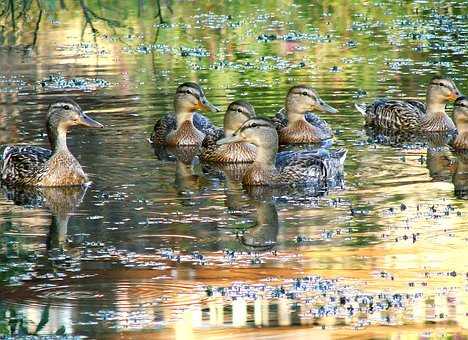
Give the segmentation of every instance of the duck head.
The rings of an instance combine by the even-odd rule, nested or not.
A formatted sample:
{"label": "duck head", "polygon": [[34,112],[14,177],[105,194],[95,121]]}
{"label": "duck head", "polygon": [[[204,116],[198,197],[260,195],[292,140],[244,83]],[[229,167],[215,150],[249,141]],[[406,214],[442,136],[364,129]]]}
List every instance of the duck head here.
{"label": "duck head", "polygon": [[233,135],[235,131],[239,129],[245,121],[256,117],[255,110],[252,105],[247,102],[240,100],[238,100],[231,103],[228,108],[225,114],[224,119],[224,130],[225,136],[229,136]]}
{"label": "duck head", "polygon": [[462,126],[468,130],[468,98],[463,96],[457,99],[454,104],[454,120],[457,127],[459,130]]}
{"label": "duck head", "polygon": [[202,89],[198,84],[191,82],[186,82],[178,87],[176,91],[174,102],[174,106],[176,115],[183,115],[188,113],[192,113],[197,110],[202,110],[206,111],[219,112],[220,110],[208,101]]}
{"label": "duck head", "polygon": [[66,147],[66,134],[72,127],[79,126],[95,128],[103,128],[103,125],[93,119],[83,112],[79,105],[73,100],[69,98],[63,98],[51,104],[49,107],[47,118],[47,130],[50,143],[54,150],[59,143],[62,147]]}
{"label": "duck head", "polygon": [[307,112],[316,111],[334,113],[338,112],[338,110],[332,107],[320,98],[316,91],[310,87],[305,85],[298,85],[291,88],[288,93],[286,99],[286,108],[288,115],[293,114],[300,114],[305,115]]}
{"label": "duck head", "polygon": [[49,107],[47,119],[50,126],[55,126],[58,128],[64,128],[68,129],[75,126],[80,126],[96,128],[102,128],[103,125],[89,117],[88,115],[84,113],[80,107],[74,100],[67,98],[63,98],[50,105]]}
{"label": "duck head", "polygon": [[437,76],[437,77],[432,78],[429,84],[427,92],[428,107],[432,104],[440,103],[444,105],[450,101],[454,101],[461,95],[460,92],[453,81],[451,79]]}

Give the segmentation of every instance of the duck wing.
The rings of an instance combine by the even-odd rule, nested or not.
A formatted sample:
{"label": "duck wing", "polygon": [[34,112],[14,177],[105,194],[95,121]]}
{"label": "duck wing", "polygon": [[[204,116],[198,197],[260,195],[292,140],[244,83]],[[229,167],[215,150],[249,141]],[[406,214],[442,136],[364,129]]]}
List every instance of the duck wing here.
{"label": "duck wing", "polygon": [[221,134],[224,136],[223,128],[216,127],[210,120],[203,115],[197,112],[193,114],[193,121],[194,125],[198,130],[202,132],[207,136],[214,136],[211,138],[224,138],[222,137],[218,137],[222,135]]}
{"label": "duck wing", "polygon": [[415,130],[419,129],[421,120],[425,115],[425,105],[419,101],[413,100],[395,100],[382,98],[369,105],[360,105],[356,104],[356,108],[362,113],[366,120],[366,125],[373,126],[383,129],[404,130]]}
{"label": "duck wing", "polygon": [[312,182],[332,179],[342,172],[344,160],[345,160],[347,151],[344,149],[340,149],[336,151],[331,151],[327,149],[319,149],[317,150],[295,151],[284,151],[277,154],[276,163],[276,167],[283,179],[291,182],[291,178],[296,182]]}
{"label": "duck wing", "polygon": [[35,146],[7,146],[4,150],[3,154],[2,177],[2,181],[12,184],[27,185],[33,185],[37,182],[39,182],[47,170],[45,165],[53,153],[51,150]]}
{"label": "duck wing", "polygon": [[[333,138],[333,133],[327,122],[315,114],[311,112],[306,112],[305,117],[306,121],[321,131],[326,137],[321,139]],[[287,126],[288,120],[286,109],[282,107],[277,113],[271,120],[277,131],[279,131],[283,128]]]}
{"label": "duck wing", "polygon": [[[174,113],[169,113],[164,116],[157,121],[154,127],[153,132],[150,139],[154,144],[165,144],[166,138],[169,133],[177,128],[176,118]],[[193,123],[196,128],[207,135],[212,135],[219,136],[219,129],[222,132],[223,129],[217,127],[212,124],[210,120],[203,115],[197,112],[193,113]]]}
{"label": "duck wing", "polygon": [[170,113],[165,115],[156,122],[150,139],[152,143],[160,145],[161,144],[165,144],[166,138],[169,133],[173,130],[175,130],[177,125],[175,115],[174,113]]}

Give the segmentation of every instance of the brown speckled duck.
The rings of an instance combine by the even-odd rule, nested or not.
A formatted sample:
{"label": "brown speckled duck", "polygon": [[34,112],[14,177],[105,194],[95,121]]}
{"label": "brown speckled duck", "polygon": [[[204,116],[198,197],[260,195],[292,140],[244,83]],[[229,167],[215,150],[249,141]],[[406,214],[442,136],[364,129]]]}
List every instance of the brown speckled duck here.
{"label": "brown speckled duck", "polygon": [[74,156],[72,155],[67,146],[67,134],[69,129],[75,126],[81,126],[97,128],[103,128],[101,124],[92,119],[84,113],[76,102],[70,99],[62,99],[50,105],[47,117],[47,122],[46,126],[49,140],[52,150],[30,145],[7,146],[4,150],[3,154],[2,181],[9,185],[38,186],[52,187],[55,186],[62,186],[81,185],[87,183],[88,179],[81,166]]}
{"label": "brown speckled duck", "polygon": [[278,148],[278,135],[274,126],[269,120],[259,118],[255,118],[244,122],[240,128],[232,135],[222,139],[216,143],[220,145],[229,143],[244,142],[253,143],[256,147],[256,158],[246,171],[242,180],[243,184],[249,186],[278,186],[318,184],[322,184],[341,175],[344,160],[346,156],[346,150],[339,150],[332,152],[322,149],[311,151],[285,151],[277,154]]}
{"label": "brown speckled duck", "polygon": [[153,133],[150,140],[157,145],[180,146],[201,146],[203,141],[207,135],[213,134],[217,129],[207,118],[195,111],[199,109],[209,110],[215,112],[219,112],[219,110],[207,100],[201,87],[197,83],[188,82],[179,86],[176,91],[174,102],[175,113],[166,115],[155,124]]}
{"label": "brown speckled duck", "polygon": [[227,144],[217,145],[216,141],[225,137],[232,136],[237,129],[247,120],[255,117],[255,111],[252,105],[242,100],[237,100],[230,104],[224,116],[224,131],[217,136],[213,135],[207,137],[203,143],[204,148],[201,153],[200,157],[202,161],[216,163],[246,163],[253,162],[255,158],[255,146],[249,143],[241,142]]}
{"label": "brown speckled duck", "polygon": [[454,118],[455,124],[457,128],[457,135],[452,145],[455,149],[460,150],[468,150],[468,99],[462,96],[457,99],[454,105]]}
{"label": "brown speckled duck", "polygon": [[460,93],[453,81],[447,78],[435,77],[430,82],[427,90],[426,101],[426,106],[421,102],[414,100],[401,100],[379,99],[369,105],[363,104],[355,104],[356,108],[365,117],[366,125],[379,129],[389,130],[422,132],[435,132],[455,130],[455,126],[451,118],[446,114],[445,109],[447,102],[456,100]]}
{"label": "brown speckled duck", "polygon": [[296,144],[317,143],[332,138],[333,134],[327,123],[311,112],[316,110],[322,112],[336,113],[338,111],[323,101],[311,87],[304,85],[298,85],[291,88],[286,96],[285,108],[279,111],[272,121],[278,132],[280,145],[289,144]]}

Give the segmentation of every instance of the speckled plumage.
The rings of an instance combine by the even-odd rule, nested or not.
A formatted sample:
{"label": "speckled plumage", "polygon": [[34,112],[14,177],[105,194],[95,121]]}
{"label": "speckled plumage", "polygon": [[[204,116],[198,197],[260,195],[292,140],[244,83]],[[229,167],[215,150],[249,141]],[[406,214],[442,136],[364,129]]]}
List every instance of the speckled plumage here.
{"label": "speckled plumage", "polygon": [[463,96],[457,99],[454,105],[454,119],[457,129],[457,134],[452,143],[452,147],[457,150],[468,150],[468,99]]}
{"label": "speckled plumage", "polygon": [[211,123],[211,121],[201,114],[195,111],[192,122],[185,122],[184,129],[182,132],[176,131],[176,118],[174,113],[167,114],[156,122],[153,133],[151,136],[151,141],[157,145],[169,145],[173,146],[180,145],[201,145],[206,137],[218,134],[222,130]]}
{"label": "speckled plumage", "polygon": [[327,122],[311,112],[307,112],[305,115],[305,121],[301,121],[295,122],[293,126],[288,127],[288,120],[285,108],[282,108],[275,116],[272,120],[273,125],[274,124],[279,136],[279,142],[281,145],[288,144],[316,143],[333,138],[333,133]]}
{"label": "speckled plumage", "polygon": [[459,91],[451,80],[437,77],[434,77],[429,84],[426,97],[427,105],[417,100],[398,100],[382,98],[378,99],[370,104],[355,104],[356,108],[365,118],[366,125],[374,128],[387,130],[423,132],[435,132],[455,130],[455,126],[452,120],[445,112],[445,105],[448,101],[453,100],[459,95]]}
{"label": "speckled plumage", "polygon": [[324,185],[335,178],[341,176],[343,167],[343,163],[346,156],[346,151],[342,149],[332,152],[322,149],[311,151],[285,151],[277,154],[278,144],[278,136],[275,128],[269,121],[262,119],[250,119],[244,123],[238,131],[232,136],[225,138],[217,143],[221,144],[234,143],[240,141],[248,142],[253,144],[257,147],[257,152],[255,160],[251,166],[247,169],[242,181],[244,185],[253,186],[271,186]]}
{"label": "speckled plumage", "polygon": [[222,131],[221,129],[212,134],[207,136],[203,142],[203,148],[200,157],[202,161],[214,163],[250,163],[254,161],[256,152],[256,149],[254,145],[248,143],[242,142],[220,145],[215,144],[217,141],[225,137],[225,133],[230,134],[238,129],[248,119],[255,117],[255,111],[252,105],[242,100],[238,100],[231,103],[226,111],[224,118],[224,128]]}
{"label": "speckled plumage", "polygon": [[367,125],[389,130],[419,130],[421,126],[421,122],[425,115],[425,106],[423,103],[414,101],[406,101],[383,99],[379,99],[369,105],[357,106],[359,111],[363,113]]}
{"label": "speckled plumage", "polygon": [[223,163],[251,163],[255,159],[256,149],[254,145],[248,143],[240,142],[236,143],[221,145],[211,144],[204,149],[200,156],[201,160],[206,162]]}
{"label": "speckled plumage", "polygon": [[297,144],[318,143],[333,137],[333,133],[327,123],[312,112],[316,111],[334,113],[338,111],[321,99],[315,90],[306,85],[297,85],[290,88],[286,97],[285,103],[285,107],[276,114],[272,121],[278,133],[280,145],[293,144]]}
{"label": "speckled plumage", "polygon": [[4,150],[2,164],[2,181],[8,185],[13,186],[17,185],[24,186],[43,186],[48,187],[59,186],[80,185],[86,183],[88,179],[81,166],[74,156],[69,151],[66,144],[66,136],[69,129],[74,126],[102,127],[102,125],[92,119],[82,112],[80,107],[73,100],[67,99],[62,99],[50,106],[47,118],[47,131],[52,150],[46,149],[41,147],[24,145],[12,146],[7,146]]}
{"label": "speckled plumage", "polygon": [[32,146],[10,146],[5,149],[3,157],[2,180],[11,185],[34,186],[55,186],[78,185],[86,183],[88,179],[79,163],[70,152],[62,152],[52,155],[52,151],[44,148]]}
{"label": "speckled plumage", "polygon": [[187,82],[179,86],[176,91],[174,99],[174,113],[168,114],[159,119],[154,126],[153,132],[150,138],[153,144],[158,145],[181,146],[200,146],[206,136],[214,133],[218,129],[205,117],[195,111],[199,109],[206,109],[215,112],[220,111],[207,100],[202,89],[197,83]]}
{"label": "speckled plumage", "polygon": [[271,186],[300,185],[325,185],[328,180],[332,180],[341,175],[343,163],[346,156],[346,150],[342,149],[332,152],[321,149],[312,151],[286,151],[278,153],[276,159],[275,167],[266,167],[260,164],[253,164],[246,172],[243,179],[243,183],[247,185],[267,185]]}

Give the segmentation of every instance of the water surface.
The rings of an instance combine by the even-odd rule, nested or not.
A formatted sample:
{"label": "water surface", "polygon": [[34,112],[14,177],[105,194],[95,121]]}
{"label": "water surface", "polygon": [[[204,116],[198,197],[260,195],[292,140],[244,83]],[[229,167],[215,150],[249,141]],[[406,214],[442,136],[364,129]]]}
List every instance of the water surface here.
{"label": "water surface", "polygon": [[[88,189],[47,189],[26,193],[5,193],[0,200],[0,335],[76,335],[94,337],[135,336],[186,339],[352,337],[366,338],[467,336],[468,281],[467,157],[444,150],[428,150],[421,146],[392,147],[375,143],[363,130],[363,121],[353,104],[380,96],[424,99],[426,84],[435,73],[447,74],[464,93],[468,83],[466,71],[467,1],[394,1],[345,2],[341,1],[160,2],[64,1],[4,3],[0,36],[0,143],[47,144],[43,126],[48,103],[59,97],[70,96],[107,128],[97,131],[76,128],[69,136],[69,146],[94,182]],[[234,98],[250,101],[260,116],[271,116],[282,107],[288,87],[300,83],[310,84],[331,105],[339,109],[338,114],[320,114],[335,130],[334,148],[347,147],[345,186],[320,195],[300,191],[251,193],[236,182],[199,163],[154,150],[146,141],[156,120],[171,109],[174,90],[183,81],[195,81],[202,85],[210,101],[224,109]],[[208,115],[216,123],[221,125],[223,112]]]}

